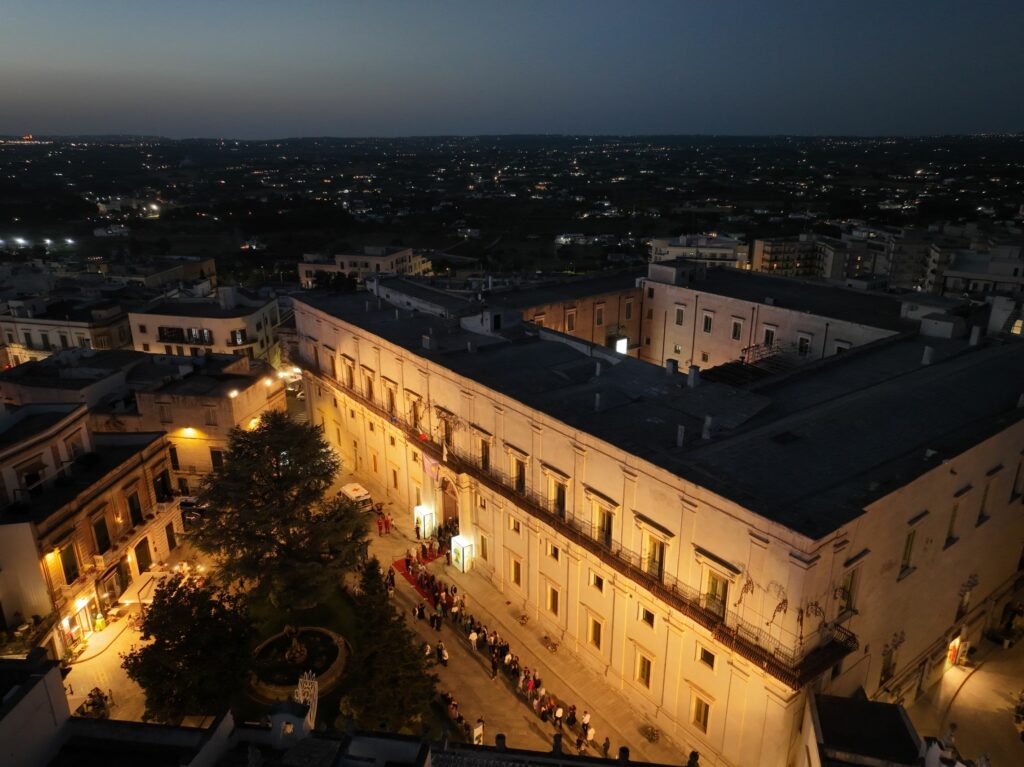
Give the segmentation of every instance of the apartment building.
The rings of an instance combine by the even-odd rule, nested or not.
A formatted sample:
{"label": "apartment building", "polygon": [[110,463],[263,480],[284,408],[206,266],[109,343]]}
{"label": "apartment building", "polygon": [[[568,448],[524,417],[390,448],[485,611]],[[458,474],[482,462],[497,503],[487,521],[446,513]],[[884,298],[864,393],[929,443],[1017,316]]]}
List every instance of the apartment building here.
{"label": "apartment building", "polygon": [[281,360],[276,331],[282,319],[277,298],[266,299],[239,288],[220,287],[216,299],[161,301],[144,310],[130,312],[129,318],[135,350],[157,354],[199,356],[212,353],[232,354],[267,360],[276,365]]}
{"label": "apartment building", "polygon": [[1019,381],[1024,380],[1024,345],[991,346],[902,335],[749,389],[696,381],[593,344],[542,329],[527,334],[474,334],[452,320],[370,305],[358,296],[311,296],[296,302],[296,321],[309,413],[350,467],[376,480],[422,531],[457,516],[456,561],[490,579],[511,619],[523,615],[681,743],[719,764],[782,765],[792,762],[809,689],[845,695],[861,687],[875,700],[911,699],[959,660],[958,652],[997,620],[1024,563],[1021,453],[1024,443]]}
{"label": "apartment building", "polygon": [[182,530],[180,511],[172,493],[167,442],[161,433],[104,433],[90,429],[85,404],[28,405],[0,418],[0,622],[7,628],[32,637],[36,644],[45,645],[55,659],[73,650],[104,624],[104,615],[130,585],[143,579],[151,566],[165,560],[178,544]]}
{"label": "apartment building", "polygon": [[822,276],[816,239],[811,235],[801,235],[793,237],[755,239],[751,247],[748,269],[755,272],[763,272],[782,276],[801,277]]}
{"label": "apartment building", "polygon": [[429,274],[431,269],[431,261],[424,252],[408,248],[380,246],[366,246],[361,254],[338,254],[330,259],[308,253],[298,265],[299,281],[303,288],[310,289],[316,287],[317,274],[336,275],[340,274],[355,278],[362,283],[366,278],[384,274],[419,276]]}
{"label": "apartment building", "polygon": [[232,355],[210,354],[197,357],[177,357],[125,350],[102,352],[82,352],[73,350],[56,354],[46,360],[0,372],[0,405],[9,407],[35,404],[76,402],[88,405],[90,427],[103,432],[166,432],[169,449],[171,482],[176,491],[187,496],[197,489],[199,480],[222,462],[232,427],[250,428],[265,411],[286,409],[284,382],[267,362]]}
{"label": "apartment building", "polygon": [[900,333],[915,330],[915,324],[900,298],[824,284],[721,268],[706,269],[687,260],[649,265],[648,277],[642,281],[643,313],[639,359],[661,366],[672,360],[684,368],[694,364],[703,369],[737,361],[752,363],[771,357],[781,357],[791,364],[804,364]]}
{"label": "apartment building", "polygon": [[712,234],[686,234],[673,238],[653,238],[647,243],[650,262],[670,261],[680,258],[685,258],[703,263],[709,266],[713,265],[739,267],[747,261],[749,246],[740,240],[726,235]]}
{"label": "apartment building", "polygon": [[0,356],[0,364],[6,367],[44,358],[57,350],[75,348],[107,350],[130,347],[132,338],[127,314],[118,302],[102,299],[72,300],[54,300],[43,297],[20,299],[8,299],[5,312],[0,313],[0,331],[3,343]]}

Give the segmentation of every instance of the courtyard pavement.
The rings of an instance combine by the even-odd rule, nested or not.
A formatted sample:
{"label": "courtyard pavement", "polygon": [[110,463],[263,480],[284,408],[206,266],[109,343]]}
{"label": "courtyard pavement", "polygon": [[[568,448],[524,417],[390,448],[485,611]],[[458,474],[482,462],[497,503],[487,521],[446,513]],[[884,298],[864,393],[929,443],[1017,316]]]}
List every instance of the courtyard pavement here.
{"label": "courtyard pavement", "polygon": [[[649,722],[620,693],[584,666],[565,648],[553,654],[541,643],[542,630],[532,625],[520,625],[507,603],[508,599],[484,578],[472,572],[464,574],[447,565],[443,556],[427,566],[443,582],[456,584],[467,599],[467,612],[509,641],[512,653],[519,656],[521,664],[537,672],[549,692],[568,704],[576,704],[578,717],[589,709],[596,735],[589,751],[591,756],[600,756],[600,745],[606,736],[611,739],[610,758],[617,758],[619,746],[629,746],[631,760],[683,765],[692,746],[673,742],[664,732],[656,743],[649,743],[640,733],[640,728]],[[502,672],[492,681],[488,655],[471,650],[464,636],[447,620],[439,635],[427,622],[412,620],[412,609],[422,598],[402,576],[396,577],[396,602],[417,634],[434,647],[439,636],[450,653],[449,667],[434,666],[441,681],[440,690],[450,692],[459,703],[459,710],[472,724],[481,714],[485,720],[485,743],[493,744],[495,734],[504,733],[508,747],[551,751],[552,737],[558,730],[550,723],[543,723],[523,696],[517,694]],[[385,568],[416,544],[408,523],[400,524],[390,535],[378,536],[375,525],[370,534],[370,554],[377,556]],[[376,499],[386,498],[379,485],[346,472],[342,482],[360,481]],[[385,500],[385,509],[397,520],[407,520],[407,511]],[[575,734],[564,733],[563,751],[575,753]],[[714,765],[713,755],[702,756],[702,764]]]}
{"label": "courtyard pavement", "polygon": [[1014,709],[1018,694],[1024,686],[1024,641],[1006,650],[984,639],[975,656],[972,666],[951,668],[942,679],[908,708],[908,713],[920,735],[938,737],[944,733],[949,723],[957,723],[956,746],[965,759],[976,759],[984,753],[990,754],[992,767],[1015,767],[1024,764],[1024,743],[1014,722]]}

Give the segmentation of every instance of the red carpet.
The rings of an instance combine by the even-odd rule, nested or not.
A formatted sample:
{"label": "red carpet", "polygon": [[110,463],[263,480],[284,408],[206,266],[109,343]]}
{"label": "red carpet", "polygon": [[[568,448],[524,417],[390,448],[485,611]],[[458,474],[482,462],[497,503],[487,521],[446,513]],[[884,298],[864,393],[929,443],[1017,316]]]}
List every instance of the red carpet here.
{"label": "red carpet", "polygon": [[[434,604],[432,595],[429,595],[425,590],[421,588],[414,574],[407,571],[405,567],[405,559],[401,558],[394,561],[392,565],[396,572],[404,577],[423,598],[429,604],[433,606]],[[440,553],[423,560],[425,564],[428,564],[441,556]]]}

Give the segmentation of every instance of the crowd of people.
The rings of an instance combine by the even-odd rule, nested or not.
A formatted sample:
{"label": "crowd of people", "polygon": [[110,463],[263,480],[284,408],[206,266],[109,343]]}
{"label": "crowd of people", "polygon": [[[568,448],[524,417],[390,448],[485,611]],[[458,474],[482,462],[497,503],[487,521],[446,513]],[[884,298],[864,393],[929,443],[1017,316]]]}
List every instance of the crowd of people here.
{"label": "crowd of people", "polygon": [[[590,747],[599,748],[602,755],[607,758],[611,747],[610,739],[606,736],[599,746],[588,709],[579,716],[575,705],[566,705],[547,689],[538,671],[522,664],[508,641],[466,611],[466,600],[454,584],[447,584],[430,572],[417,561],[420,566],[416,571],[415,579],[420,591],[427,597],[412,609],[415,619],[427,621],[439,633],[446,620],[466,640],[470,648],[488,658],[492,680],[502,674],[518,695],[522,696],[542,722],[551,723],[556,730],[575,735],[575,748],[581,756]],[[421,647],[426,658],[443,666],[448,666],[450,655],[443,641],[439,640],[433,648],[428,641]],[[472,729],[458,710],[458,703],[451,694],[445,693],[442,698],[453,722],[468,735]],[[406,556],[405,564],[408,569],[414,564],[411,550]]]}

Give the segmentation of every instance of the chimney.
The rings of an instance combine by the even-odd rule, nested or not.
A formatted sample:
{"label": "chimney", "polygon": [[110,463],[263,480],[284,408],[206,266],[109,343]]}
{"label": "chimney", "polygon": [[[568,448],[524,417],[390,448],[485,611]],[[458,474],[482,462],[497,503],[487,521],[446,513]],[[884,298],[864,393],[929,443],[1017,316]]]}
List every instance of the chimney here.
{"label": "chimney", "polygon": [[562,754],[562,733],[554,733],[552,739],[552,753],[558,755]]}
{"label": "chimney", "polygon": [[931,346],[925,346],[923,351],[922,360],[921,364],[926,366],[932,364],[934,355],[934,348]]}
{"label": "chimney", "polygon": [[495,746],[496,750],[500,751],[504,751],[506,748],[506,737],[504,733],[498,733],[495,737]]}
{"label": "chimney", "polygon": [[601,409],[602,393],[599,391],[594,393],[594,411],[598,413]]}
{"label": "chimney", "polygon": [[666,360],[665,367],[666,374],[670,377],[678,373],[678,360],[669,358],[671,359]]}
{"label": "chimney", "polygon": [[775,305],[775,301],[774,297],[770,296],[766,296],[764,300],[764,304],[768,306],[773,306]]}
{"label": "chimney", "polygon": [[428,334],[421,335],[421,340],[422,348],[427,350],[431,350],[435,348],[435,343],[432,335]]}
{"label": "chimney", "polygon": [[970,346],[976,346],[979,344],[981,336],[981,326],[977,325],[973,326],[972,325],[969,342]]}
{"label": "chimney", "polygon": [[676,442],[676,447],[679,448],[683,447],[685,435],[685,426],[681,424],[677,425]]}
{"label": "chimney", "polygon": [[699,384],[700,380],[699,371],[699,367],[696,365],[690,365],[688,370],[687,383],[688,388],[696,388]]}
{"label": "chimney", "polygon": [[706,415],[704,419],[702,431],[702,439],[707,440],[711,440],[711,430],[713,422],[713,419],[711,415]]}
{"label": "chimney", "polygon": [[618,761],[622,763],[629,763],[629,748],[626,746],[621,746],[618,751]]}
{"label": "chimney", "polygon": [[595,365],[595,369],[594,376],[596,377],[600,377],[602,370],[602,365],[600,360],[598,360]]}

